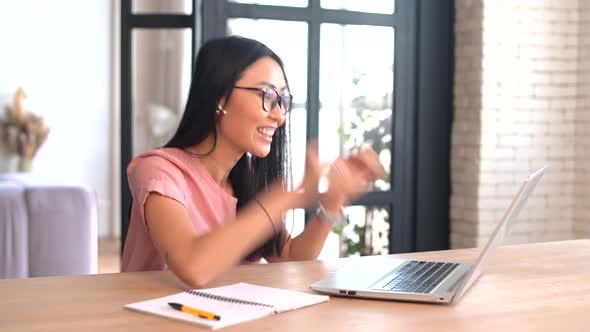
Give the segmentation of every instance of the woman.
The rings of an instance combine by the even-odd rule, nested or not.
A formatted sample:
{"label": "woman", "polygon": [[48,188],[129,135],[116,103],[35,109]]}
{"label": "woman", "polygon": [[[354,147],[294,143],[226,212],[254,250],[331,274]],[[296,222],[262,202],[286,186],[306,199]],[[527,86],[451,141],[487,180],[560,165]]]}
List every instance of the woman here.
{"label": "woman", "polygon": [[[193,287],[201,287],[231,267],[243,261],[258,261],[262,256],[269,262],[316,259],[334,222],[341,218],[342,207],[363,192],[383,171],[374,152],[368,148],[360,149],[349,158],[336,160],[328,168],[319,164],[315,147],[308,147],[304,179],[296,191],[288,191],[287,174],[288,164],[285,122],[292,101],[281,59],[261,42],[241,37],[230,37],[209,41],[200,49],[186,107],[177,131],[164,148],[145,153],[135,158],[128,167],[128,177],[133,200],[130,225],[122,259],[122,271],[138,271],[170,268],[184,282]],[[321,210],[298,237],[291,238],[284,227],[283,216],[288,209],[310,207],[318,204],[318,178],[325,173],[331,185],[320,201]]]}

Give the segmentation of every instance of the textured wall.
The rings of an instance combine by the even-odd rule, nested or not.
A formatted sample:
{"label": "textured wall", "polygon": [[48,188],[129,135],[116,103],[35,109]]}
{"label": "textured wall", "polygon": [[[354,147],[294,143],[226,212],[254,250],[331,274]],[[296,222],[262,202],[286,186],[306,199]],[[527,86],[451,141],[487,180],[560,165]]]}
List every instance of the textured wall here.
{"label": "textured wall", "polygon": [[588,164],[590,153],[583,154],[588,150],[587,80],[588,52],[582,45],[588,45],[586,11],[580,9],[589,5],[573,0],[531,1],[487,0],[471,1],[457,0],[456,5],[455,114],[452,155],[451,240],[452,247],[480,246],[488,237],[526,175],[547,163],[548,170],[512,229],[508,243],[518,243],[568,239],[587,231],[590,218],[588,207]]}
{"label": "textured wall", "polygon": [[580,238],[584,237],[589,239],[590,235],[590,97],[590,2],[586,1],[580,1],[578,10],[580,23],[579,27],[580,35],[579,41],[578,66],[578,111],[576,119],[576,155],[575,172],[576,180],[574,226],[574,236]]}

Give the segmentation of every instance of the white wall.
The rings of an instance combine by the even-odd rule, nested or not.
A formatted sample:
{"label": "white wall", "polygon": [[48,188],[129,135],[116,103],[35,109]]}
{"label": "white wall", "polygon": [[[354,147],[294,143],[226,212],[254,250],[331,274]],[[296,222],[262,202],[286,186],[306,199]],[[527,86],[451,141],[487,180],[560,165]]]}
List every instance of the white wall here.
{"label": "white wall", "polygon": [[582,10],[586,2],[575,0],[538,0],[524,1],[502,0],[458,0],[456,6],[455,110],[452,152],[451,244],[455,247],[481,246],[488,237],[526,175],[548,162],[548,169],[511,231],[508,242],[517,243],[568,239],[589,235],[583,231],[590,228],[588,178],[589,147],[587,98],[588,94],[588,48],[587,10]]}
{"label": "white wall", "polygon": [[[94,188],[98,194],[99,235],[110,233],[111,177],[111,105],[111,49],[112,25],[111,2],[103,0],[2,0],[0,5],[0,103],[2,108],[11,101],[12,95],[18,86],[22,85],[29,95],[28,102],[30,110],[44,117],[51,130],[47,141],[34,160],[33,175],[47,181],[56,182],[80,183]],[[8,158],[5,152],[0,151],[0,161]]]}

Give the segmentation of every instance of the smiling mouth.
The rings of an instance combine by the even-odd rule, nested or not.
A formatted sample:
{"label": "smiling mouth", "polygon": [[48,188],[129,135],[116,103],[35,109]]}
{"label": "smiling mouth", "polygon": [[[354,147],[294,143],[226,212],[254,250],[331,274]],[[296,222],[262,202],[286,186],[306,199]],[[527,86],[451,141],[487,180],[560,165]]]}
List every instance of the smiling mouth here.
{"label": "smiling mouth", "polygon": [[264,136],[268,138],[272,138],[276,129],[277,128],[270,128],[266,127],[268,128],[259,128],[257,129],[258,133],[259,133]]}

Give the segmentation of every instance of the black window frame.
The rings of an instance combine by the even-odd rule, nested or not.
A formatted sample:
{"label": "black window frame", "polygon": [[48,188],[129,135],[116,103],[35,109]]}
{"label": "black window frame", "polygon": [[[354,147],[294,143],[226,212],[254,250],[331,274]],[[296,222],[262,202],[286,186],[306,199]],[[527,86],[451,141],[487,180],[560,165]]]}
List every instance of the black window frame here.
{"label": "black window frame", "polygon": [[[120,113],[120,175],[121,209],[120,213],[121,223],[121,245],[120,249],[122,253],[127,235],[132,197],[128,185],[127,168],[133,157],[133,104],[132,87],[133,69],[132,63],[133,55],[133,29],[177,29],[186,28],[191,29],[191,59],[195,58],[197,48],[200,42],[200,27],[198,23],[200,19],[201,0],[192,0],[192,10],[190,14],[161,13],[132,13],[133,0],[121,0],[121,37],[120,54],[121,58]],[[193,71],[191,67],[191,76]]]}

